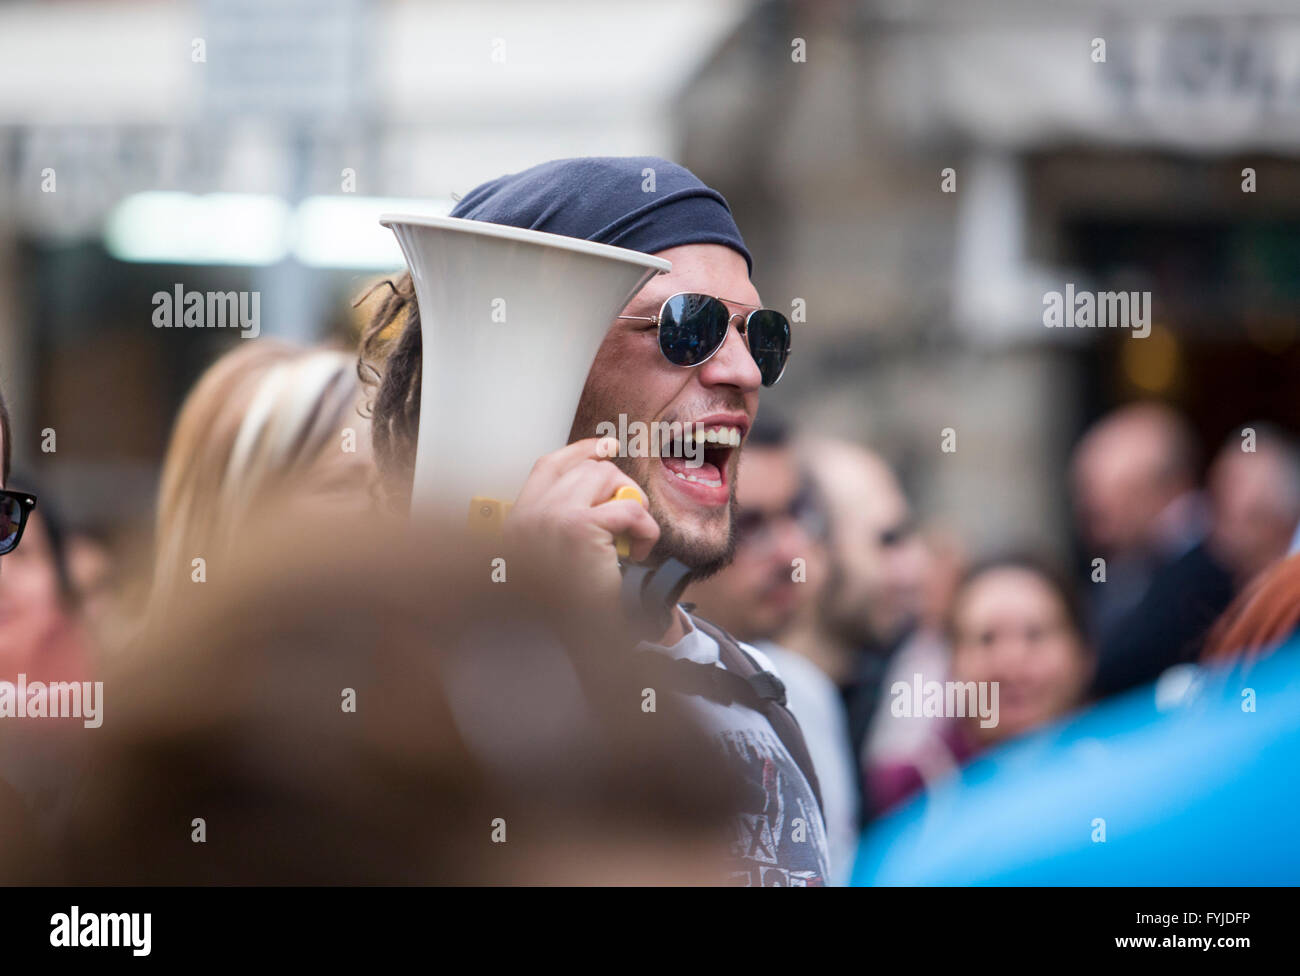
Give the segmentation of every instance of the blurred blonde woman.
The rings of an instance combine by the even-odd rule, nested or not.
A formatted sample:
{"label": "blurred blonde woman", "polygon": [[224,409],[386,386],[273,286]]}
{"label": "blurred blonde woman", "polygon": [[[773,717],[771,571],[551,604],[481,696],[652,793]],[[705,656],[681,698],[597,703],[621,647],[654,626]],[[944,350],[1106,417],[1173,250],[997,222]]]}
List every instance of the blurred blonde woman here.
{"label": "blurred blonde woman", "polygon": [[175,591],[213,573],[238,543],[240,530],[249,524],[251,515],[269,505],[291,503],[296,510],[317,506],[326,525],[345,538],[369,504],[372,462],[369,422],[361,413],[362,393],[354,355],[331,349],[307,349],[260,338],[221,357],[204,373],[183,404],[174,427],[163,467],[156,527],[154,580],[150,608],[163,612]]}

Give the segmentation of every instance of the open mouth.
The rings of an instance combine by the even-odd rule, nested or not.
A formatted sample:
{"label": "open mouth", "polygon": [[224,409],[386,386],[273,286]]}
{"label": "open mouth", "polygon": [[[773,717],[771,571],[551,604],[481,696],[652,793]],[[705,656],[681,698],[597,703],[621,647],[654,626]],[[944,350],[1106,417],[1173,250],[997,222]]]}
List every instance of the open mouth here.
{"label": "open mouth", "polygon": [[733,453],[739,449],[745,430],[740,425],[717,423],[685,423],[683,433],[671,440],[661,459],[669,480],[692,497],[709,504],[720,504],[729,498],[728,468]]}

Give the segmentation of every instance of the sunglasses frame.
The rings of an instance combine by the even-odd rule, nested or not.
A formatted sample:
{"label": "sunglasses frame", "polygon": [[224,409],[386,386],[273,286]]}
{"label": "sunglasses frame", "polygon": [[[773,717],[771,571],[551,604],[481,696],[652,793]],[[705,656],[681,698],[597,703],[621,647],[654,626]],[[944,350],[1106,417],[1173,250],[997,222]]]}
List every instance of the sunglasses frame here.
{"label": "sunglasses frame", "polygon": [[[761,548],[771,544],[773,523],[787,520],[795,523],[814,541],[824,541],[826,534],[826,519],[815,488],[804,478],[803,483],[784,510],[774,513],[758,513],[751,510],[741,509],[737,517],[736,540],[738,550],[746,546]],[[742,520],[756,514],[760,516],[758,523],[746,529],[742,527]]]}
{"label": "sunglasses frame", "polygon": [[10,554],[18,548],[31,513],[36,506],[37,498],[34,494],[6,489],[0,489],[0,498],[18,501],[20,508],[20,513],[17,530],[10,548],[0,553],[0,557]]}
{"label": "sunglasses frame", "polygon": [[[748,346],[749,339],[748,332],[749,321],[756,312],[765,311],[780,315],[790,327],[789,318],[777,310],[735,301],[727,301],[719,297],[697,292],[680,292],[670,296],[661,304],[659,312],[650,316],[640,316],[618,315],[617,319],[648,321],[658,327],[661,321],[667,304],[675,298],[687,296],[699,296],[719,302],[724,306],[737,305],[752,310],[747,314],[733,313],[727,308],[729,315],[727,325],[729,331],[733,321],[739,317],[742,321],[737,330]],[[781,371],[771,383],[763,383],[767,387],[772,387],[783,377],[793,345],[792,340],[786,347]],[[715,349],[698,362],[679,368],[693,368],[708,362],[726,343],[726,333]],[[660,351],[668,360],[660,342]],[[668,359],[674,367],[679,365]],[[751,357],[754,352],[750,349]]]}

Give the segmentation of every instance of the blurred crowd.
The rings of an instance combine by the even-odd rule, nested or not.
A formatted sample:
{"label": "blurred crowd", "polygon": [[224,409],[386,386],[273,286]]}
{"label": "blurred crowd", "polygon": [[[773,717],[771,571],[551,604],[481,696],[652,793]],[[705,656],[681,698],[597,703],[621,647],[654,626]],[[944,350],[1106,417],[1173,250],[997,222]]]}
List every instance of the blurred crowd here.
{"label": "blurred crowd", "polygon": [[[0,679],[105,682],[109,721],[100,736],[79,735],[80,721],[7,721],[0,744],[0,830],[22,833],[6,878],[169,881],[597,880],[710,880],[722,875],[711,842],[727,807],[727,770],[712,767],[686,715],[652,735],[608,704],[631,675],[611,668],[599,633],[583,634],[579,652],[551,653],[543,596],[502,601],[457,570],[459,554],[386,514],[376,491],[366,387],[353,350],[298,348],[261,338],[219,358],[197,382],[176,419],[162,474],[147,573],[94,538],[68,534],[35,475],[7,470],[12,426],[4,428],[5,484],[39,496],[19,547],[0,563]],[[1072,562],[1029,551],[971,552],[954,535],[918,518],[889,461],[866,445],[809,436],[762,410],[740,456],[735,560],[719,574],[689,587],[683,601],[775,662],[820,778],[834,881],[847,882],[861,831],[983,754],[1109,697],[1134,692],[1177,695],[1197,667],[1270,652],[1300,625],[1300,451],[1271,424],[1247,422],[1207,458],[1187,421],[1168,405],[1136,401],[1098,418],[1076,443],[1068,472],[1078,545]],[[997,689],[993,711],[953,715],[924,705],[931,682]],[[476,839],[498,820],[532,825],[507,863]],[[205,856],[176,819],[238,843],[241,858]],[[341,735],[332,707],[351,692],[361,703],[363,735]],[[317,809],[315,834],[303,835],[294,809]]]}
{"label": "blurred crowd", "polygon": [[[968,554],[958,541],[918,525],[890,464],[865,446],[797,436],[762,414],[742,455],[738,490],[743,511],[737,559],[727,570],[690,591],[702,611],[766,650],[780,666],[822,777],[835,862],[847,870],[860,828],[927,787],[936,785],[980,753],[1079,711],[1104,698],[1163,681],[1173,695],[1192,684],[1188,671],[1200,662],[1268,652],[1292,635],[1300,616],[1300,557],[1290,556],[1300,525],[1300,456],[1289,437],[1266,423],[1247,423],[1216,452],[1203,479],[1198,444],[1186,420],[1166,405],[1142,402],[1121,407],[1095,421],[1075,446],[1069,472],[1078,538],[1078,571],[1071,573],[1049,554],[1019,551]],[[913,704],[931,683],[996,684],[999,716],[993,724],[973,708],[963,715],[931,714]],[[790,570],[807,559],[807,581]]]}

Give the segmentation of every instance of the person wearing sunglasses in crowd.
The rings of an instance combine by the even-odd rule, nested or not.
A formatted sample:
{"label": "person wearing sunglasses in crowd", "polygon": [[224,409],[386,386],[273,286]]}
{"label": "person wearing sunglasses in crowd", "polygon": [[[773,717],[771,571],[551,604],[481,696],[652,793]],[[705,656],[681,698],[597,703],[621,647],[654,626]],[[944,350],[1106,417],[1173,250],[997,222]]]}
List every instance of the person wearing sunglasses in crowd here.
{"label": "person wearing sunglasses in crowd", "polygon": [[[556,160],[484,183],[462,198],[450,216],[526,228],[632,249],[670,260],[673,270],[650,280],[611,324],[587,377],[567,445],[538,460],[503,524],[504,542],[527,563],[531,553],[553,579],[564,581],[567,619],[604,619],[620,610],[621,582],[616,538],[628,539],[632,561],[656,567],[674,558],[702,580],[728,565],[734,552],[737,471],[742,445],[757,413],[760,388],[780,380],[790,349],[790,324],[782,313],[764,308],[750,277],[753,262],[725,199],[682,166],[657,157],[592,157]],[[797,725],[789,719],[770,660],[721,631],[708,632],[678,604],[665,631],[639,647],[664,657],[678,673],[704,676],[699,685],[715,684],[719,669],[729,683],[747,666],[746,690],[760,687],[747,679],[766,674],[769,697],[692,692],[690,696],[749,782],[750,799],[735,819],[733,880],[739,884],[816,886],[830,879],[825,834],[815,774]],[[420,404],[421,334],[413,287],[408,273],[395,282],[363,337],[362,359],[377,381],[372,420],[376,460],[398,507],[411,491]],[[679,423],[706,434],[700,465],[680,456],[628,457],[595,435],[605,422],[617,426],[620,416],[648,425]],[[502,363],[497,376],[485,378],[484,395],[527,363]],[[610,500],[623,486],[640,490],[645,498]]]}
{"label": "person wearing sunglasses in crowd", "polygon": [[[86,711],[60,717],[35,717],[31,695],[34,688],[81,688],[80,707],[93,710],[94,722],[103,717],[101,696],[89,698],[85,689],[97,664],[97,646],[85,624],[80,593],[70,573],[65,525],[38,481],[21,469],[11,473],[13,484],[40,488],[41,507],[35,508],[36,492],[7,492],[3,501],[11,510],[0,517],[4,570],[0,582],[0,680],[18,685],[20,674],[29,693],[27,715],[16,709],[17,694],[0,711],[0,778],[15,790],[38,821],[44,840],[52,841],[64,823],[76,796],[78,778],[84,767],[88,733],[85,724]],[[26,512],[14,533],[14,511],[20,507]]]}
{"label": "person wearing sunglasses in crowd", "polygon": [[776,642],[799,614],[814,610],[829,568],[824,547],[827,523],[820,499],[799,460],[785,424],[764,412],[750,430],[740,462],[735,523],[736,551],[732,564],[714,576],[691,586],[685,594],[702,616],[762,651],[780,670],[791,709],[803,730],[822,791],[833,882],[847,883],[858,838],[858,780],[845,709],[836,685],[811,659]]}
{"label": "person wearing sunglasses in crowd", "polygon": [[6,403],[0,393],[0,450],[3,460],[0,481],[0,556],[4,556],[16,549],[22,537],[27,520],[36,504],[36,497],[31,493],[7,489],[10,472],[12,450],[11,423]]}
{"label": "person wearing sunglasses in crowd", "polygon": [[[0,602],[0,674],[22,672],[31,680],[82,681],[86,676],[89,642],[80,623],[80,594],[70,574],[65,526],[47,497],[40,510],[35,509],[36,493],[6,491],[0,498],[0,553],[8,553],[3,584],[6,599]],[[19,470],[15,480],[29,487],[37,484],[31,476]]]}
{"label": "person wearing sunglasses in crowd", "polygon": [[864,774],[879,746],[909,755],[933,736],[925,721],[901,723],[890,719],[888,690],[894,674],[921,674],[942,681],[947,668],[947,649],[933,624],[926,621],[928,591],[936,579],[930,548],[917,529],[912,509],[893,470],[880,455],[857,442],[819,436],[802,439],[797,450],[825,508],[828,523],[826,584],[819,588],[815,607],[799,614],[781,637],[783,645],[813,661],[837,685],[847,715],[848,731],[861,793],[860,810],[865,821],[878,808]]}
{"label": "person wearing sunglasses in crowd", "polygon": [[[44,844],[22,795],[4,776],[0,781],[0,849],[13,853],[6,860],[0,875],[0,883],[10,882],[9,872],[25,870],[43,856]],[[4,557],[15,550],[21,540],[28,517],[35,506],[35,495],[9,490],[12,444],[11,420],[2,391],[0,391],[0,601],[7,598],[3,569]],[[22,746],[22,736],[10,735],[10,729],[0,722],[0,766],[5,755]],[[0,681],[14,681],[17,676],[0,673]]]}

